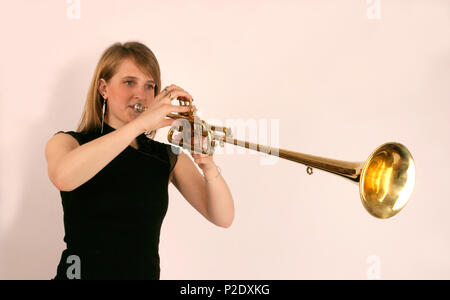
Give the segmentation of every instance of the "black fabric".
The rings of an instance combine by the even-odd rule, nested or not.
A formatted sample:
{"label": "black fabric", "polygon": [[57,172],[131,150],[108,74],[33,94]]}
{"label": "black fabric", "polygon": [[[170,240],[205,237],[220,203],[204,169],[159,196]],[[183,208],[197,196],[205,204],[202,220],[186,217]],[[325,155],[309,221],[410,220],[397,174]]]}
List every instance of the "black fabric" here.
{"label": "black fabric", "polygon": [[[180,148],[152,140],[143,134],[137,137],[138,149],[129,146],[87,182],[70,192],[60,191],[64,213],[65,241],[67,248],[62,253],[55,279],[67,279],[67,269],[73,266],[73,260],[66,260],[72,255],[76,255],[80,258],[81,279],[160,279],[159,241],[161,226],[168,207],[168,182],[169,176],[175,165]],[[105,123],[102,135],[99,131],[84,133],[69,131],[64,133],[73,136],[81,145],[116,130]]]}

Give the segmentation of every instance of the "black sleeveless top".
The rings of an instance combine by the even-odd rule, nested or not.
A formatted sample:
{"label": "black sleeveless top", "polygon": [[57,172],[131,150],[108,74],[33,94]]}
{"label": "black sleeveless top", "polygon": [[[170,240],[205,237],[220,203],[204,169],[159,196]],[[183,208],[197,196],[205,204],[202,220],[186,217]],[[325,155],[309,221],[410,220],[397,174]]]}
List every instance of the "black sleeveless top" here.
{"label": "black sleeveless top", "polygon": [[[77,255],[82,279],[159,279],[160,273],[159,245],[160,229],[168,207],[168,184],[169,176],[176,163],[180,148],[149,139],[143,134],[137,137],[138,149],[129,146],[125,149],[91,179],[70,192],[60,191],[64,213],[65,241],[67,248],[62,253],[55,279],[67,279],[67,273],[75,274],[73,255]],[[105,123],[103,133],[99,130],[87,133],[80,133],[72,131],[64,132],[74,137],[81,145],[116,130]]]}

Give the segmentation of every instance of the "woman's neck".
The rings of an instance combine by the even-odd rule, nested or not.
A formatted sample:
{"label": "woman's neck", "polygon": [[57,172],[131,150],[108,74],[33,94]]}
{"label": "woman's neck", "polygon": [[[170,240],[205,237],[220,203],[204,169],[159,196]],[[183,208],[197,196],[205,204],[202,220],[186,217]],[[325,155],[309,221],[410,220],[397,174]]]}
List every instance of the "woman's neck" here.
{"label": "woman's neck", "polygon": [[[108,118],[108,116],[106,116],[105,119],[105,121],[108,125],[116,130],[125,125],[127,123],[124,123],[119,120],[112,118]],[[130,146],[135,147],[133,148],[138,149],[137,137],[131,141]]]}

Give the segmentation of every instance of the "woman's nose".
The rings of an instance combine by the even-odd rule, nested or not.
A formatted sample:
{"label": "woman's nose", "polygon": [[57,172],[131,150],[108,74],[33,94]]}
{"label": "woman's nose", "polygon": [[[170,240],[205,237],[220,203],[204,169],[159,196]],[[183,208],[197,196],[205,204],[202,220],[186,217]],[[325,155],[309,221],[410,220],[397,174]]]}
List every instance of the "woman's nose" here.
{"label": "woman's nose", "polygon": [[136,98],[136,99],[145,101],[146,100],[145,96],[146,98],[145,88],[136,88],[134,92],[134,98]]}

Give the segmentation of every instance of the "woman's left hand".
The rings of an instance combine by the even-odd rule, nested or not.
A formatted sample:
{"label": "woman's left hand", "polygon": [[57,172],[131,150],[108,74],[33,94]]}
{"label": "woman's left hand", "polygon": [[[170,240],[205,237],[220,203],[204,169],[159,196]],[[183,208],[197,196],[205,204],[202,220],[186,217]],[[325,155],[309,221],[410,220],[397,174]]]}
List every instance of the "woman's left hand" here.
{"label": "woman's left hand", "polygon": [[[212,154],[210,155],[197,152],[190,150],[190,152],[196,164],[204,171],[208,170],[215,167],[215,163],[213,159],[213,155]],[[204,145],[206,141],[204,137],[202,135],[202,144]]]}
{"label": "woman's left hand", "polygon": [[214,168],[215,164],[214,160],[213,159],[213,155],[210,155],[201,153],[197,153],[197,154],[192,151],[191,150],[191,154],[194,159],[195,163],[204,171],[205,171],[211,168]]}

